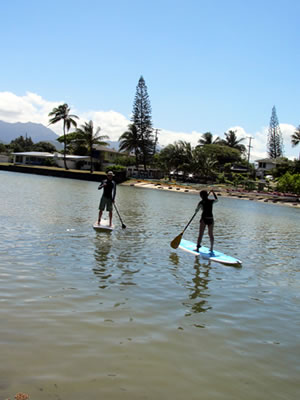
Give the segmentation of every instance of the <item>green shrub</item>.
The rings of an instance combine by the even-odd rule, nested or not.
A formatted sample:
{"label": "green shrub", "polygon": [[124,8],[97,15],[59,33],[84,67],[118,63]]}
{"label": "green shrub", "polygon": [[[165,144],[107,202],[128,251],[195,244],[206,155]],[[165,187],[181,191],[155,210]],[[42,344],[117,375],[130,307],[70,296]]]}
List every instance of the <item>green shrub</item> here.
{"label": "green shrub", "polygon": [[125,167],[121,165],[112,165],[114,166],[109,166],[105,168],[105,172],[112,171],[115,173],[116,172],[121,172],[126,170],[126,167]]}
{"label": "green shrub", "polygon": [[51,158],[47,158],[43,161],[43,165],[48,166],[54,166],[56,165],[55,161]]}
{"label": "green shrub", "polygon": [[77,161],[75,165],[76,165],[76,169],[81,170],[81,169],[84,165],[84,161],[80,160],[78,161]]}
{"label": "green shrub", "polygon": [[219,173],[216,178],[216,183],[225,183],[226,180],[224,172],[223,173]]}
{"label": "green shrub", "polygon": [[277,190],[281,192],[289,192],[297,194],[300,194],[300,174],[291,174],[287,171],[283,176],[278,179],[277,186]]}

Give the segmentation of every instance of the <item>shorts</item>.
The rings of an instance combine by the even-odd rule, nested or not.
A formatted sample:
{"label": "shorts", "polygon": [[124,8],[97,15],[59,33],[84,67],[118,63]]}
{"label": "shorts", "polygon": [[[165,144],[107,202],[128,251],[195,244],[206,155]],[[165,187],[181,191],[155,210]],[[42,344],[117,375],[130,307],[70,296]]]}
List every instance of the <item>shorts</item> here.
{"label": "shorts", "polygon": [[106,206],[106,210],[109,212],[111,212],[113,209],[113,204],[112,199],[102,196],[101,201],[100,199],[99,209],[100,211],[104,211]]}
{"label": "shorts", "polygon": [[205,224],[206,225],[211,225],[215,222],[214,221],[213,217],[202,217],[200,221],[201,222],[202,220]]}

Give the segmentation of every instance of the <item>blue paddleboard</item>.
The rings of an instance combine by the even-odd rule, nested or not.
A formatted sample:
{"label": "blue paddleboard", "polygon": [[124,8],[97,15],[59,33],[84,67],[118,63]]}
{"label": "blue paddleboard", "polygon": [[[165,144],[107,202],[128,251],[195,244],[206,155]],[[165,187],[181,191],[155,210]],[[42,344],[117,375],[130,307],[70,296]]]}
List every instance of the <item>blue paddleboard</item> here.
{"label": "blue paddleboard", "polygon": [[190,241],[183,239],[182,239],[180,243],[179,248],[190,253],[195,255],[196,256],[200,256],[204,258],[209,260],[218,262],[223,264],[230,265],[240,266],[242,263],[241,261],[233,257],[227,255],[221,252],[217,251],[210,252],[210,251],[207,247],[201,246],[198,253],[196,250],[195,252],[196,244]]}

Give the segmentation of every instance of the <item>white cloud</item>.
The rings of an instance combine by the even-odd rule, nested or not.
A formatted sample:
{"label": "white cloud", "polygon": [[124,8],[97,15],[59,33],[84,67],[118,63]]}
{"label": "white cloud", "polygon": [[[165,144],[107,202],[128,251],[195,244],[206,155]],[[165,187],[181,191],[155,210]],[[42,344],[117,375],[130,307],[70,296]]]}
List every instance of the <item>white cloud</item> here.
{"label": "white cloud", "polygon": [[[236,131],[236,136],[237,134],[238,139],[244,138],[243,144],[247,147],[247,153],[249,149],[249,144],[251,145],[250,152],[250,161],[253,161],[257,159],[266,158],[268,153],[266,152],[267,146],[267,138],[268,128],[262,128],[261,130],[254,133],[249,133],[245,131],[245,129],[239,126],[233,126],[226,131],[231,130]],[[251,142],[250,140],[251,137]]]}
{"label": "white cloud", "polygon": [[[113,141],[117,141],[123,132],[124,133],[126,131],[130,122],[127,118],[120,113],[111,110],[109,111],[91,111],[81,114],[80,116],[85,122],[89,120],[93,121],[95,127],[101,127],[100,135],[109,135],[109,140]],[[79,122],[82,123],[82,121]]]}
{"label": "white cloud", "polygon": [[[268,157],[267,151],[268,131],[269,127],[262,127],[259,131],[252,133],[247,133],[242,127],[238,126],[234,126],[229,128],[228,130],[235,130],[238,138],[245,138],[243,143],[248,149],[249,141],[249,137],[252,137],[251,144],[252,148],[250,150],[250,160],[253,161],[259,159]],[[291,144],[291,136],[295,131],[296,127],[290,124],[280,124],[280,129],[282,133],[283,142],[284,148],[284,155],[291,159],[298,158],[299,154],[299,149],[293,148]]]}
{"label": "white cloud", "polygon": [[[28,91],[25,96],[18,96],[10,92],[0,92],[0,120],[8,122],[33,122],[40,123],[46,126],[50,123],[48,115],[51,110],[64,102],[63,100],[53,102],[45,100],[39,95]],[[79,116],[79,125],[92,119],[95,127],[101,127],[100,135],[108,135],[110,140],[117,141],[121,134],[127,129],[130,122],[129,119],[120,113],[112,110],[108,111],[98,110],[82,112],[71,106],[71,113]],[[235,130],[238,138],[245,138],[244,144],[248,147],[250,137],[254,138],[251,143],[252,147],[250,153],[252,161],[257,159],[266,157],[268,131],[268,127],[263,127],[256,132],[246,132],[244,128],[240,126],[231,126],[227,130]],[[171,131],[167,129],[161,129],[158,135],[158,139],[160,146],[165,146],[176,141],[181,140],[189,142],[195,147],[203,132],[191,131],[193,132],[181,132]],[[280,124],[281,131],[283,136],[285,155],[292,159],[298,157],[300,149],[291,147],[291,136],[294,132],[296,127],[290,124]],[[49,127],[60,136],[62,132],[62,124],[56,124]],[[218,135],[214,135],[214,140],[217,136]]]}
{"label": "white cloud", "polygon": [[18,96],[10,92],[0,92],[0,120],[7,122],[33,122],[40,123],[47,126],[48,122],[48,113],[55,107],[60,103],[58,102],[50,102],[45,100],[40,96],[36,94],[28,92],[25,96]]}
{"label": "white cloud", "polygon": [[158,141],[160,146],[167,146],[168,144],[172,144],[176,141],[180,141],[178,140],[189,142],[194,146],[198,145],[198,141],[201,137],[201,133],[196,131],[193,131],[189,133],[185,132],[180,132],[172,131],[164,129],[161,129],[158,133]]}

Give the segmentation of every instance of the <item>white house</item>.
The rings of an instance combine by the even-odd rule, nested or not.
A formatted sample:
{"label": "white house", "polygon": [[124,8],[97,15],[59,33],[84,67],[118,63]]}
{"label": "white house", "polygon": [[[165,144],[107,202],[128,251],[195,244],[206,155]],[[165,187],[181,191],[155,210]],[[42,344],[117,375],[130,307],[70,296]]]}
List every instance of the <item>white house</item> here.
{"label": "white house", "polygon": [[[38,152],[33,151],[31,152],[25,152],[13,153],[13,164],[40,165],[45,165],[47,159],[53,160],[54,164],[60,167],[64,168],[64,158],[63,154],[58,153]],[[90,169],[90,157],[88,156],[66,155],[66,157],[68,168],[76,169],[76,165],[78,161],[81,161],[83,165],[82,165],[81,169]]]}
{"label": "white house", "polygon": [[280,164],[283,160],[282,158],[276,158],[272,159],[270,158],[266,158],[264,159],[256,160],[257,165],[256,172],[256,176],[260,178],[264,178],[268,173],[270,170],[276,167],[276,165]]}
{"label": "white house", "polygon": [[0,153],[0,163],[6,163],[10,162],[11,157],[10,156],[6,154]]}

